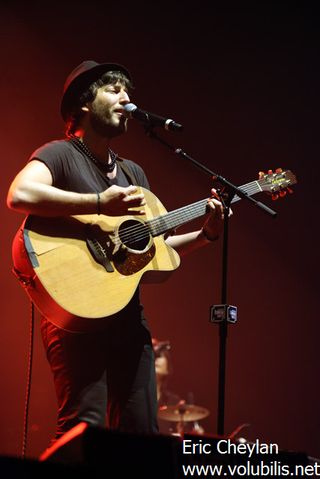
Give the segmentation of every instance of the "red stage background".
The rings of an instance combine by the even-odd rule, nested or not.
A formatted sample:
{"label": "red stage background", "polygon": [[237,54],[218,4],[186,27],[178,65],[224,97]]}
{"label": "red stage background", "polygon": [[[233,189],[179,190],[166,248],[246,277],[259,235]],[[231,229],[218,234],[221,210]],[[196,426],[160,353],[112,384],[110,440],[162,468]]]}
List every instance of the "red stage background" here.
{"label": "red stage background", "polygon": [[[65,6],[44,6],[44,2],[16,3],[0,7],[2,112],[1,117],[2,146],[1,205],[2,224],[1,337],[0,455],[20,455],[21,449],[29,338],[29,302],[11,271],[11,240],[23,218],[5,207],[6,192],[12,179],[36,147],[63,134],[63,124],[59,114],[59,102],[65,76],[82,60],[123,62],[132,73],[136,87],[132,100],[142,108],[174,119],[185,126],[182,134],[159,132],[165,139],[238,185],[256,179],[259,171],[278,168],[291,169],[299,179],[294,193],[277,202],[262,194],[258,199],[278,211],[275,221],[245,201],[235,205],[230,227],[228,291],[229,302],[238,306],[239,322],[229,328],[227,352],[226,413],[225,429],[227,435],[242,423],[250,424],[241,434],[249,440],[277,443],[280,448],[320,455],[319,386],[319,346],[318,285],[319,251],[316,235],[318,219],[317,188],[318,157],[313,134],[318,121],[314,105],[319,98],[319,57],[316,13],[306,9],[270,7],[220,9],[211,2],[199,2],[196,10],[183,2],[153,3],[147,8],[91,1],[87,3],[66,2]],[[185,259],[180,269],[164,285],[144,287],[142,292],[147,316],[154,335],[171,342],[174,372],[169,387],[183,397],[192,391],[196,404],[210,409],[210,416],[202,422],[208,434],[216,434],[218,359],[218,327],[209,323],[209,306],[220,301],[221,241],[217,246],[204,249]],[[115,151],[140,163],[146,171],[154,192],[170,210],[206,197],[211,189],[211,180],[193,166],[146,136],[142,126],[131,121],[128,135],[115,143]],[[27,456],[36,458],[46,446],[54,429],[56,406],[51,378],[39,337],[37,314]]]}

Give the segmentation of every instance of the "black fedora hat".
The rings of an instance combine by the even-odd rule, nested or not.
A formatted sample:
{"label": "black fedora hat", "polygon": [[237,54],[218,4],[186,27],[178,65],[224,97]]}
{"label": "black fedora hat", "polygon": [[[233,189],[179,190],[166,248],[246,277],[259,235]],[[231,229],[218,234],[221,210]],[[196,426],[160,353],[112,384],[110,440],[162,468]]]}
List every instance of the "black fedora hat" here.
{"label": "black fedora hat", "polygon": [[70,113],[76,105],[82,93],[88,89],[90,85],[101,77],[105,73],[109,71],[121,71],[131,81],[131,75],[125,67],[119,64],[113,63],[106,63],[100,64],[91,60],[83,62],[74,69],[68,76],[64,85],[60,111],[63,119],[66,121]]}

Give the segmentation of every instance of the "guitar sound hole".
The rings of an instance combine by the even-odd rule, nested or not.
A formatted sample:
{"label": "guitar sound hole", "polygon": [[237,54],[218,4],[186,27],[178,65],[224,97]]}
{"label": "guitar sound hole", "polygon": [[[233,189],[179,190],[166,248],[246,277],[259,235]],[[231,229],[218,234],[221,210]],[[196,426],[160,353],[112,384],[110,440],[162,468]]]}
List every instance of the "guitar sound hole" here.
{"label": "guitar sound hole", "polygon": [[122,243],[128,248],[139,251],[143,251],[148,246],[150,239],[150,234],[148,229],[146,225],[140,221],[132,220],[125,220],[120,226],[118,231],[119,237]]}

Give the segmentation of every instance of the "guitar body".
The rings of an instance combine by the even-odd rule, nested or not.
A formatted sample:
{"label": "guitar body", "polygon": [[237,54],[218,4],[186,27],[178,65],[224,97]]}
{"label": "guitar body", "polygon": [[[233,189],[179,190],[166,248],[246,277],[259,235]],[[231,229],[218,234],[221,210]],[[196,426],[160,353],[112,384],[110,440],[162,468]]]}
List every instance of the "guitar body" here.
{"label": "guitar body", "polygon": [[[14,255],[24,257],[27,251],[28,261],[23,271],[20,264],[15,268],[19,270],[19,277],[32,277],[31,281],[25,281],[26,290],[36,306],[48,319],[59,327],[73,331],[97,329],[102,318],[108,317],[120,311],[129,303],[143,275],[151,271],[171,271],[179,267],[180,259],[178,253],[166,244],[162,235],[153,238],[145,225],[145,221],[166,213],[165,208],[153,193],[142,188],[146,200],[145,215],[139,216],[110,217],[103,215],[86,215],[52,218],[31,216],[26,219],[23,226],[23,234],[24,242],[14,248]],[[131,232],[136,234],[135,239],[130,238]]]}

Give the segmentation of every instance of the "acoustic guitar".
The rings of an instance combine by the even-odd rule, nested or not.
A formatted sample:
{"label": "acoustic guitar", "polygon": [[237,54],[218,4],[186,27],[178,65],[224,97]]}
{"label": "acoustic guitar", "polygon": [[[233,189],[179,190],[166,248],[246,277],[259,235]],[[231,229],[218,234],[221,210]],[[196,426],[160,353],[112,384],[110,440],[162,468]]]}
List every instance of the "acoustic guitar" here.
{"label": "acoustic guitar", "polygon": [[[142,278],[148,280],[149,273],[153,272],[152,281],[156,281],[155,272],[171,272],[179,266],[180,260],[178,253],[166,244],[164,234],[207,213],[207,198],[168,213],[157,197],[148,190],[140,188],[146,198],[145,215],[141,217],[132,215],[111,217],[103,215],[82,215],[66,217],[48,217],[28,216],[23,225],[23,235],[24,243],[20,242],[20,248],[14,247],[14,255],[29,257],[25,269],[16,273],[27,293],[38,309],[57,326],[70,331],[85,331],[98,329],[102,318],[108,317],[122,310],[129,302]],[[279,169],[275,173],[261,174],[259,179],[239,187],[250,196],[263,191],[276,195],[284,195],[296,181],[295,175],[289,170],[283,171]],[[235,195],[230,203],[235,203],[241,199]]]}

